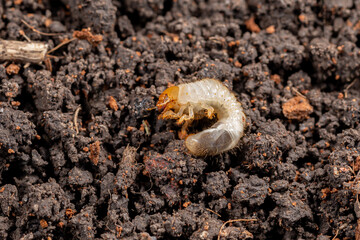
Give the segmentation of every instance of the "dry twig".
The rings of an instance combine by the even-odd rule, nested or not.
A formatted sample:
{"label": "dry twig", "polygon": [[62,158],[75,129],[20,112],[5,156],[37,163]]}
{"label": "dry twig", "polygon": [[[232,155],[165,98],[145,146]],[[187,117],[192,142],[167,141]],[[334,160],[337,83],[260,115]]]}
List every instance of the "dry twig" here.
{"label": "dry twig", "polygon": [[74,127],[76,131],[77,134],[79,134],[78,123],[77,123],[79,111],[81,110],[81,107],[78,107],[75,111],[74,116],[74,120],[73,118],[74,123]]}
{"label": "dry twig", "polygon": [[236,219],[227,221],[225,223],[224,222],[220,229],[218,234],[218,238],[216,239],[220,240],[220,235],[222,231],[222,230],[226,224],[234,222],[245,222],[258,221],[258,219]]}
{"label": "dry twig", "polygon": [[356,83],[358,79],[356,79],[352,82],[345,88],[344,93],[345,98],[347,98],[348,92],[349,89]]}
{"label": "dry twig", "polygon": [[214,214],[218,216],[219,217],[220,217],[222,216],[218,213],[208,208],[204,208],[208,211],[209,211]]}
{"label": "dry twig", "polygon": [[37,42],[28,42],[8,40],[4,40],[0,39],[0,60],[5,61],[9,60],[12,61],[19,61],[32,63],[36,63],[38,64],[45,60],[48,47],[47,43]]}
{"label": "dry twig", "polygon": [[24,20],[21,20],[22,22],[23,23],[29,28],[33,31],[39,34],[46,36],[57,36],[61,34],[59,33],[45,33],[38,30],[34,27],[32,26]]}

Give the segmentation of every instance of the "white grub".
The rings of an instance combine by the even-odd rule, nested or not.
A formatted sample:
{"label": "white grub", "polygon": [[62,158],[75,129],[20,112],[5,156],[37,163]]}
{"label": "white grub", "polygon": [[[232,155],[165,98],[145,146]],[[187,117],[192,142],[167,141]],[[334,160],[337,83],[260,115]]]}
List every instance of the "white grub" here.
{"label": "white grub", "polygon": [[234,148],[238,143],[240,139],[244,134],[244,130],[246,122],[246,118],[241,105],[237,100],[233,93],[218,80],[207,78],[196,82],[174,86],[167,89],[160,95],[157,107],[162,113],[158,118],[167,119],[177,119],[178,124],[184,124],[180,135],[187,136],[186,130],[189,124],[195,119],[199,119],[205,117],[210,118],[217,116],[218,121],[208,129],[187,137],[185,141],[185,145],[192,154],[196,156],[201,156],[216,155]]}
{"label": "white grub", "polygon": [[34,63],[38,64],[45,60],[48,47],[47,43],[37,42],[28,42],[8,40],[4,40],[0,39],[0,61],[17,61],[27,63]]}

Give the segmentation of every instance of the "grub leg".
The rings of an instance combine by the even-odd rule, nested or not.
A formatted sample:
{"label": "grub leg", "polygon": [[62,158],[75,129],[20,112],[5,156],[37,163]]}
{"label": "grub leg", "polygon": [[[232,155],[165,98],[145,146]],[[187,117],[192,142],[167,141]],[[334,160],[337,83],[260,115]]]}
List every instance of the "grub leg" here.
{"label": "grub leg", "polygon": [[207,118],[211,119],[213,118],[215,114],[214,109],[213,107],[207,104],[203,103],[202,102],[201,106],[204,110],[205,108],[205,113]]}
{"label": "grub leg", "polygon": [[187,129],[188,131],[188,126],[191,124],[192,120],[188,120],[190,121],[185,121],[185,122],[182,126],[181,130],[179,131],[178,135],[180,139],[184,139],[188,136]]}
{"label": "grub leg", "polygon": [[184,111],[186,108],[186,106],[181,106],[178,112],[176,113],[172,110],[165,110],[159,117],[159,118],[166,119],[177,119],[181,118],[181,115],[182,117]]}
{"label": "grub leg", "polygon": [[194,118],[194,113],[193,108],[190,104],[188,107],[189,114],[187,116],[186,114],[182,115],[178,121],[177,122],[178,124],[182,124],[184,122],[188,121],[192,121]]}

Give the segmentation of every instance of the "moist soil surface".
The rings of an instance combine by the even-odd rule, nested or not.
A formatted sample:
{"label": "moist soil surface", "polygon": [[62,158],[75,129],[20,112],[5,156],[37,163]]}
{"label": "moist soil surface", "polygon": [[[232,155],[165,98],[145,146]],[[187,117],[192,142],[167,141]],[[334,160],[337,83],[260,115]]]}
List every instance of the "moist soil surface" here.
{"label": "moist soil surface", "polygon": [[[209,0],[122,0],[61,0],[0,0],[0,39],[45,42],[50,48],[65,43],[39,64],[13,61],[1,61],[0,69],[0,239],[218,239],[360,239],[360,205],[357,197],[360,189],[360,92],[360,0],[274,0],[270,1],[236,0],[221,1]],[[196,81],[205,78],[214,78],[224,82],[242,104],[247,117],[245,134],[235,149],[217,156],[198,158],[190,154],[179,137],[180,126],[174,121],[158,119],[159,111],[154,108],[160,94],[169,86]],[[189,134],[201,131],[209,123],[200,120],[189,127]]]}

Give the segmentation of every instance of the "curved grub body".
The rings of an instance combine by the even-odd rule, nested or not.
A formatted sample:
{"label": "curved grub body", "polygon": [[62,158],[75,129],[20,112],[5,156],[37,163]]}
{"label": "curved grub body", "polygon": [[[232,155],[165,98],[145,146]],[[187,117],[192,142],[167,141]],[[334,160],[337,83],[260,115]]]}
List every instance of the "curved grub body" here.
{"label": "curved grub body", "polygon": [[198,156],[215,155],[231,149],[235,147],[244,133],[245,121],[245,115],[241,106],[234,95],[220,81],[213,79],[204,79],[193,83],[183,84],[169,88],[162,93],[157,104],[158,108],[163,111],[159,118],[167,119],[165,118],[178,119],[179,124],[184,123],[182,131],[185,134],[187,126],[195,119],[199,119],[204,117],[211,118],[216,114],[218,119],[216,123],[208,129],[187,137],[185,141],[185,145],[192,154]]}

